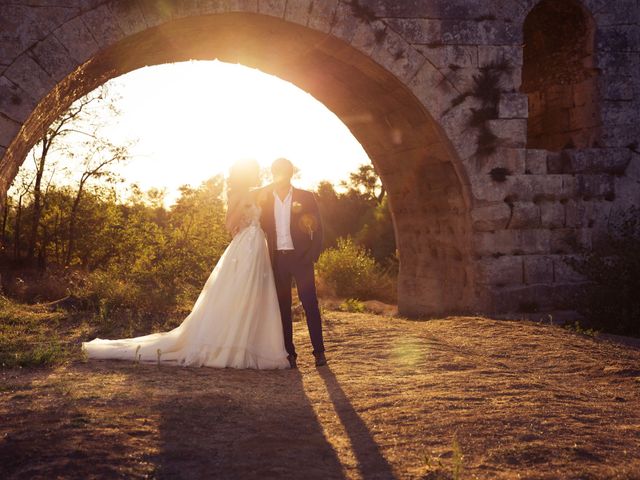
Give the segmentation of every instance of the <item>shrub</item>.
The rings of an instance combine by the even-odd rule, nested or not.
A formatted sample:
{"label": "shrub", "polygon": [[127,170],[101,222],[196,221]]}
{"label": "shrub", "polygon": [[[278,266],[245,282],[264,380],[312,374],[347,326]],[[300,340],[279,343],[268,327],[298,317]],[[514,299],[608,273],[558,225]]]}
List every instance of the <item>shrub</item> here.
{"label": "shrub", "polygon": [[388,275],[384,273],[367,250],[353,242],[352,238],[339,238],[335,248],[331,248],[322,253],[316,265],[316,269],[321,285],[326,285],[332,293],[340,297],[365,299],[376,298],[388,301],[393,301],[395,288],[393,279]]}
{"label": "shrub", "polygon": [[62,312],[51,312],[39,305],[23,305],[15,302],[5,297],[0,296],[0,368],[50,366],[63,362],[70,354],[68,347],[62,344],[54,333],[59,326],[59,322],[66,316]]}
{"label": "shrub", "polygon": [[349,298],[342,302],[340,306],[340,310],[346,312],[357,313],[361,313],[365,312],[365,307],[364,303],[357,299]]}
{"label": "shrub", "polygon": [[612,220],[609,232],[599,241],[595,243],[593,249],[578,258],[567,261],[574,270],[585,277],[588,282],[582,304],[582,312],[592,327],[616,334],[640,336],[640,263],[640,208],[633,207]]}

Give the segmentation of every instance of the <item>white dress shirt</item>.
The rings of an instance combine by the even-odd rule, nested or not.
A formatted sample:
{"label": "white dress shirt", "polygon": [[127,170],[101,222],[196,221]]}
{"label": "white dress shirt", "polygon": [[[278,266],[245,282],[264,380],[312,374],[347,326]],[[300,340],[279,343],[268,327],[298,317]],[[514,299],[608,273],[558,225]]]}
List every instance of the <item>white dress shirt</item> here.
{"label": "white dress shirt", "polygon": [[292,188],[290,188],[288,193],[283,202],[275,191],[273,192],[274,198],[274,210],[276,234],[276,250],[294,250],[293,239],[292,241],[290,226],[292,199]]}

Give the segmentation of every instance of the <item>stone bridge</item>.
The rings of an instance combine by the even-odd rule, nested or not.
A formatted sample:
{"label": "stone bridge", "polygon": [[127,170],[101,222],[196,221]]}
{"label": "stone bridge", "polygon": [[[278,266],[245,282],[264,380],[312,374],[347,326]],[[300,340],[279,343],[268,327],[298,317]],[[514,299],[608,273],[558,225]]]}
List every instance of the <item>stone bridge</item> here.
{"label": "stone bridge", "polygon": [[0,194],[4,196],[29,150],[52,120],[75,100],[110,79],[143,66],[192,59],[216,59],[254,67],[294,83],[328,106],[348,127],[370,156],[389,193],[400,257],[399,304],[401,313],[412,316],[464,311],[481,312],[572,309],[572,296],[582,281],[566,266],[565,259],[593,242],[606,229],[612,210],[639,203],[640,155],[640,0],[219,0],[0,0]]}

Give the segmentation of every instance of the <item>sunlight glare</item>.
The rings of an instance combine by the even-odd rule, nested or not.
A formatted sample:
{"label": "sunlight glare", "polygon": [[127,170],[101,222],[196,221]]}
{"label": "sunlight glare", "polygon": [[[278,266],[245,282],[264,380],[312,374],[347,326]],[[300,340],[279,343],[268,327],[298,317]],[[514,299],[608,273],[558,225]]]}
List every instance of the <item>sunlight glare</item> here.
{"label": "sunlight glare", "polygon": [[212,61],[192,61],[142,68],[108,82],[110,89],[122,98],[118,103],[123,115],[106,130],[116,138],[139,138],[132,150],[132,161],[120,171],[128,182],[136,182],[141,188],[164,187],[168,189],[168,200],[173,200],[180,184],[196,185],[215,174],[226,173],[232,162],[241,158],[254,158],[264,167],[268,167],[272,160],[281,156],[289,158],[301,170],[296,182],[301,188],[314,188],[323,178],[337,184],[360,165],[370,161],[364,150],[340,119],[306,92],[278,78],[244,66]]}

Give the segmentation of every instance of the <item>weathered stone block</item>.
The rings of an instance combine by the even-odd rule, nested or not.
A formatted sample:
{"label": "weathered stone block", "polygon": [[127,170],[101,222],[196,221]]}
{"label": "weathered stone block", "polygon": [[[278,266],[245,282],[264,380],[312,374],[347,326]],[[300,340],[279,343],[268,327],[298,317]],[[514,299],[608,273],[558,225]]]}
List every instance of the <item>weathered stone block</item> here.
{"label": "weathered stone block", "polygon": [[541,227],[546,228],[561,228],[565,226],[565,205],[559,202],[553,201],[544,201],[539,204]]}
{"label": "weathered stone block", "polygon": [[144,20],[147,27],[154,27],[170,21],[179,15],[178,9],[181,2],[151,2],[142,0],[138,2]]}
{"label": "weathered stone block", "polygon": [[440,69],[451,68],[460,69],[462,68],[477,69],[478,65],[478,55],[476,46],[440,45],[414,45],[417,50],[422,54],[435,66]]}
{"label": "weathered stone block", "polygon": [[469,45],[491,45],[495,44],[502,45],[520,45],[522,42],[522,30],[513,24],[497,20],[476,21],[452,20],[447,19],[442,21],[441,28],[441,38],[444,44]]}
{"label": "weathered stone block", "polygon": [[528,200],[536,202],[543,200],[552,200],[561,198],[566,194],[564,182],[566,176],[562,175],[526,175],[517,177],[517,181],[514,186],[513,193],[520,200]]}
{"label": "weathered stone block", "polygon": [[79,63],[83,63],[94,55],[98,51],[98,46],[86,26],[79,17],[75,17],[67,22],[55,31],[53,33],[69,52],[72,58]]}
{"label": "weathered stone block", "polygon": [[529,202],[514,202],[509,205],[512,212],[511,218],[507,225],[507,228],[512,229],[527,229],[538,228],[540,225],[540,210],[537,204]]}
{"label": "weathered stone block", "polygon": [[614,26],[603,26],[598,29],[598,34],[596,37],[596,47],[597,51],[632,52],[637,52],[640,44],[640,28],[636,25],[618,25]]}
{"label": "weathered stone block", "polygon": [[607,147],[626,147],[636,142],[640,143],[640,134],[638,124],[629,124],[623,125],[604,125],[602,128],[602,132],[600,138],[600,142]]}
{"label": "weathered stone block", "polygon": [[7,147],[16,135],[20,129],[21,125],[17,122],[0,114],[0,146]]}
{"label": "weathered stone block", "polygon": [[[594,17],[598,25],[606,26],[610,26],[629,23],[630,16],[638,7],[636,0],[618,0],[614,2],[607,2],[599,8],[590,10],[594,12]],[[591,7],[587,5],[589,9]]]}
{"label": "weathered stone block", "polygon": [[604,71],[609,75],[621,75],[625,76],[629,75],[633,75],[632,66],[637,64],[639,60],[638,54],[634,52],[608,51],[598,51],[597,62],[598,67]]}
{"label": "weathered stone block", "polygon": [[530,230],[504,230],[492,232],[475,232],[473,235],[473,252],[478,256],[483,257],[504,254],[513,254],[517,255],[532,254],[548,254],[550,251],[550,245],[551,231],[544,229],[532,229]]}
{"label": "weathered stone block", "polygon": [[574,229],[572,228],[565,228],[563,229],[559,229],[547,231],[549,234],[549,252],[555,254],[565,254],[577,251],[578,249],[587,248],[591,248],[592,233],[589,228]]}
{"label": "weathered stone block", "polygon": [[285,6],[288,2],[285,0],[258,0],[258,9],[259,13],[274,16],[281,18],[284,17],[285,10]]}
{"label": "weathered stone block", "polygon": [[408,43],[415,44],[428,44],[439,41],[441,34],[441,20],[417,18],[392,19],[385,20],[390,27],[401,35]]}
{"label": "weathered stone block", "polygon": [[474,156],[465,161],[470,171],[476,170],[481,176],[488,175],[494,168],[506,168],[510,175],[521,175],[525,174],[525,169],[526,149],[508,148],[498,148],[493,155],[479,159]]}
{"label": "weathered stone block", "polygon": [[384,26],[380,23],[371,24],[364,22],[359,22],[356,26],[353,36],[350,43],[354,47],[363,53],[369,56],[375,50],[378,45],[378,40],[375,33],[380,30],[384,30]]}
{"label": "weathered stone block", "polygon": [[294,2],[286,2],[286,7],[284,15],[285,20],[296,23],[302,25],[306,25],[308,21],[312,6],[313,0],[299,0]]}
{"label": "weathered stone block", "polygon": [[636,180],[640,180],[640,154],[635,154],[631,156],[631,160],[625,172],[625,176],[632,179]]}
{"label": "weathered stone block", "polygon": [[[440,118],[444,112],[450,108],[451,104],[451,100],[448,95],[438,95],[434,100],[433,91],[437,91],[442,92],[443,84],[449,83],[440,71],[429,62],[425,62],[416,73],[412,80],[408,83],[410,88],[416,96],[424,102],[424,104],[429,106],[429,110],[435,118]],[[453,109],[452,112],[457,109]]]}
{"label": "weathered stone block", "polygon": [[117,21],[114,17],[112,11],[108,8],[107,4],[104,4],[86,12],[80,17],[88,29],[99,46],[104,47],[111,45],[118,41],[124,35],[119,26]]}
{"label": "weathered stone block", "polygon": [[35,60],[51,77],[56,82],[60,81],[76,68],[76,63],[71,57],[69,53],[54,35],[50,35],[42,41],[38,43],[32,48],[31,53]]}
{"label": "weathered stone block", "polygon": [[51,77],[27,54],[23,54],[5,71],[4,76],[19,86],[33,98],[39,100],[54,87],[55,83]]}
{"label": "weathered stone block", "polygon": [[492,231],[505,229],[511,216],[511,210],[507,204],[503,202],[500,202],[495,204],[474,208],[471,212],[472,224],[474,231]]}
{"label": "weathered stone block", "polygon": [[498,202],[503,201],[509,194],[514,183],[513,176],[508,176],[504,182],[494,182],[488,174],[484,174],[482,175],[475,175],[470,178],[472,194],[477,200],[485,202]]}
{"label": "weathered stone block", "polygon": [[10,119],[20,123],[24,123],[31,113],[36,104],[35,100],[25,92],[21,88],[10,81],[5,77],[0,77],[0,112]]}
{"label": "weathered stone block", "polygon": [[64,6],[49,5],[40,5],[36,7],[27,4],[32,2],[15,2],[1,1],[0,6],[0,63],[9,65],[16,58],[35,43],[45,37],[54,29],[78,13],[74,8],[64,8]]}
{"label": "weathered stone block", "polygon": [[627,176],[615,178],[616,203],[615,203],[617,208],[626,210],[633,206],[634,207],[640,206],[640,180]]}
{"label": "weathered stone block", "polygon": [[523,257],[524,283],[528,285],[537,284],[549,284],[553,283],[554,278],[553,261],[551,257],[543,255],[529,255]]}
{"label": "weathered stone block", "polygon": [[538,284],[533,285],[505,288],[496,288],[491,294],[492,299],[491,304],[493,308],[496,312],[514,312],[523,313],[546,312],[571,309],[575,308],[577,300],[583,292],[582,286],[577,284],[552,285]]}
{"label": "weathered stone block", "polygon": [[122,32],[127,35],[131,35],[146,29],[149,26],[154,26],[153,23],[148,25],[138,3],[127,0],[112,0],[108,5]]}
{"label": "weathered stone block", "polygon": [[564,150],[562,153],[563,160],[560,166],[565,170],[561,173],[604,173],[616,175],[624,174],[624,172],[631,159],[631,151],[627,148],[615,148],[601,149],[580,149]]}
{"label": "weathered stone block", "polygon": [[588,223],[586,203],[581,200],[569,199],[565,204],[565,226],[568,228],[577,228],[586,227]]}
{"label": "weathered stone block", "polygon": [[523,50],[521,46],[508,46],[486,45],[478,45],[478,62],[479,66],[483,66],[494,63],[499,63],[506,61],[512,68],[517,69],[523,64]]}
{"label": "weathered stone block", "polygon": [[371,55],[373,59],[404,82],[408,82],[416,73],[425,61],[425,58],[414,49],[401,37],[394,32],[388,30],[380,44],[375,47]]}
{"label": "weathered stone block", "polygon": [[502,256],[497,258],[488,257],[478,261],[478,275],[477,279],[479,283],[496,286],[504,286],[506,285],[513,286],[522,284],[523,278],[523,264],[522,257],[516,256]]}
{"label": "weathered stone block", "polygon": [[538,175],[543,175],[547,173],[547,157],[549,152],[545,150],[533,149],[526,149],[525,169],[525,173],[529,174]]}
{"label": "weathered stone block", "polygon": [[595,175],[581,174],[575,176],[577,187],[576,194],[586,200],[594,198],[615,198],[614,179],[609,175]]}
{"label": "weathered stone block", "polygon": [[515,118],[524,119],[528,118],[528,98],[526,94],[514,93],[503,93],[501,96],[498,106],[498,116],[502,119],[511,119]]}
{"label": "weathered stone block", "polygon": [[312,10],[308,22],[308,26],[313,29],[325,32],[329,32],[349,42],[352,37],[349,32],[355,30],[355,19],[349,14],[350,10],[348,5],[342,3],[337,0],[327,0],[322,2],[314,1]]}
{"label": "weathered stone block", "polygon": [[575,271],[568,262],[572,259],[577,259],[577,256],[553,256],[554,272],[554,283],[564,284],[573,283],[581,283],[587,280],[585,277]]}
{"label": "weathered stone block", "polygon": [[[228,11],[229,6],[227,2],[223,0],[200,0],[197,2],[201,14],[213,14],[222,13]],[[302,3],[302,0],[299,1],[290,3]]]}
{"label": "weathered stone block", "polygon": [[[354,35],[359,22],[354,18],[345,13],[348,9],[347,5],[339,2],[334,16],[327,25],[330,30],[331,35],[348,43],[350,42]],[[314,22],[314,17],[310,16],[308,25],[311,27],[311,22]]]}
{"label": "weathered stone block", "polygon": [[228,6],[229,11],[244,12],[258,12],[258,0],[227,0]]}
{"label": "weathered stone block", "polygon": [[560,152],[549,152],[547,155],[546,167],[549,174],[562,174],[566,171],[568,167],[566,166],[567,158],[563,156]]}
{"label": "weathered stone block", "polygon": [[637,120],[637,114],[633,103],[626,101],[617,101],[607,100],[601,102],[601,107],[600,111],[601,119],[604,124],[619,125],[625,125],[633,123]]}
{"label": "weathered stone block", "polygon": [[527,136],[527,123],[526,119],[517,119],[503,119],[489,120],[487,123],[492,132],[497,135],[499,144],[504,147],[523,148],[526,146]]}
{"label": "weathered stone block", "polygon": [[600,79],[600,90],[602,94],[602,98],[606,100],[623,101],[629,101],[634,99],[634,91],[633,84],[637,80],[629,76],[608,76]]}

